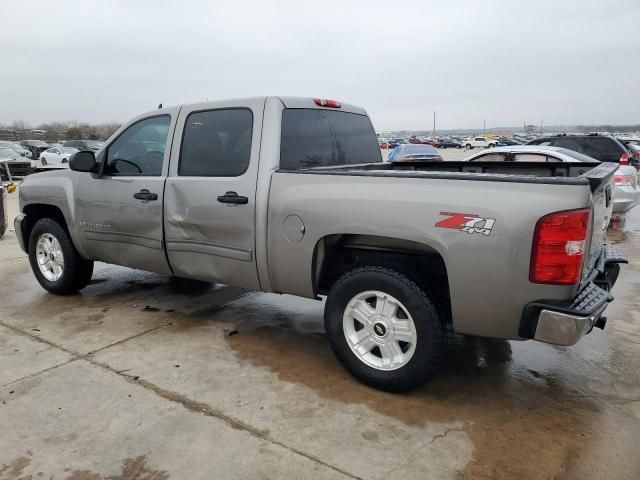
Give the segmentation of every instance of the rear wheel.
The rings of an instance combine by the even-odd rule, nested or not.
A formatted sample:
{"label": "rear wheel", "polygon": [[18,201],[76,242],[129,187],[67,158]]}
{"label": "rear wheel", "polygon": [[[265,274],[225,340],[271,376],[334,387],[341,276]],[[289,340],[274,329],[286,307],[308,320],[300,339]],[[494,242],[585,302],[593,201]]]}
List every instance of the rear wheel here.
{"label": "rear wheel", "polygon": [[73,244],[68,233],[59,223],[52,219],[45,218],[37,221],[32,230],[29,239],[29,259],[33,273],[42,287],[52,293],[59,294],[75,293],[85,287],[91,279],[93,268],[93,261],[86,260],[80,257]]}
{"label": "rear wheel", "polygon": [[330,343],[336,355],[345,368],[355,377],[366,384],[379,389],[394,392],[401,392],[415,389],[429,379],[439,366],[440,360],[452,335],[450,326],[442,321],[433,303],[423,289],[406,276],[392,269],[371,266],[354,269],[346,273],[335,283],[328,297],[325,309],[325,326]]}
{"label": "rear wheel", "polygon": [[471,149],[473,148],[471,144],[466,144],[465,148],[467,149]]}

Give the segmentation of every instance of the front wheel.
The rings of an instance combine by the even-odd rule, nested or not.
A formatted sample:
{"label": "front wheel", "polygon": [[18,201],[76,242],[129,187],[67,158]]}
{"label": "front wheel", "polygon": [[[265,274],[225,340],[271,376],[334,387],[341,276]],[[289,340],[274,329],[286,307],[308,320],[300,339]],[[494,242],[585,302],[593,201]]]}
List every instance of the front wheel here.
{"label": "front wheel", "polygon": [[367,385],[386,391],[402,392],[414,389],[426,382],[437,369],[452,335],[450,324],[443,322],[428,295],[415,283],[403,274],[387,268],[368,266],[354,269],[344,274],[335,284],[329,294],[325,309],[325,328],[332,347],[338,359],[352,375]]}
{"label": "front wheel", "polygon": [[466,144],[466,148],[465,146],[466,149],[471,149],[473,148],[471,144]]}
{"label": "front wheel", "polygon": [[86,286],[91,279],[93,268],[93,261],[83,259],[76,250],[67,231],[56,221],[48,218],[37,220],[30,234],[28,251],[31,268],[36,278],[43,288],[54,294],[65,294],[74,293]]}

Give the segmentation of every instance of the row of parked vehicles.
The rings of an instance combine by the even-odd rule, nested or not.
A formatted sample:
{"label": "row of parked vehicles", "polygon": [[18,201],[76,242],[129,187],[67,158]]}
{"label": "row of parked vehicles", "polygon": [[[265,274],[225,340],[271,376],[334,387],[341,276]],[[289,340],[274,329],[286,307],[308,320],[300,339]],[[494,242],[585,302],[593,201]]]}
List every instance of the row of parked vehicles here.
{"label": "row of parked vehicles", "polygon": [[[629,138],[621,140],[613,136],[596,134],[582,135],[574,135],[560,134],[531,140],[525,145],[518,144],[506,146],[499,146],[488,138],[480,137],[487,141],[487,148],[464,159],[469,162],[519,162],[570,163],[583,162],[587,164],[594,161],[618,163],[618,168],[615,174],[615,191],[613,197],[613,212],[623,212],[637,205],[640,200],[640,187],[638,183],[637,170],[640,166],[640,139]],[[388,154],[387,161],[394,162],[444,161],[436,146],[429,144],[403,143],[396,146]]]}
{"label": "row of parked vehicles", "polygon": [[48,143],[41,140],[23,140],[21,141],[0,141],[0,178],[24,177],[35,170],[53,167],[64,167],[68,162],[70,156],[74,153],[81,150],[88,150],[97,151],[104,142],[95,140],[69,140],[52,143]]}
{"label": "row of parked vehicles", "polygon": [[381,149],[392,149],[400,145],[409,144],[419,144],[430,145],[439,148],[456,148],[460,149],[487,148],[491,148],[499,146],[507,146],[524,144],[536,137],[532,136],[519,136],[515,135],[511,137],[502,136],[498,137],[474,136],[470,137],[441,137],[435,138],[413,136],[407,139],[403,138],[395,138],[391,139],[383,138],[379,138],[379,145]]}

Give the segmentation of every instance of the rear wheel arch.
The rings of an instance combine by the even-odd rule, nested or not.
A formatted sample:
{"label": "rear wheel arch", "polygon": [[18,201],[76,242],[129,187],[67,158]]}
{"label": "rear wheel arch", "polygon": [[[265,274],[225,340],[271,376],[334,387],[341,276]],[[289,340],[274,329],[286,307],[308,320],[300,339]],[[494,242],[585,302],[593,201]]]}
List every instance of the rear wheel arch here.
{"label": "rear wheel arch", "polygon": [[343,234],[336,234],[323,237],[318,241],[314,250],[312,269],[312,276],[314,295],[327,295],[335,283],[345,272],[361,266],[375,266],[389,268],[402,273],[411,279],[431,294],[444,318],[451,319],[451,313],[449,281],[445,260],[442,255],[433,247],[425,244],[397,238],[371,235]]}

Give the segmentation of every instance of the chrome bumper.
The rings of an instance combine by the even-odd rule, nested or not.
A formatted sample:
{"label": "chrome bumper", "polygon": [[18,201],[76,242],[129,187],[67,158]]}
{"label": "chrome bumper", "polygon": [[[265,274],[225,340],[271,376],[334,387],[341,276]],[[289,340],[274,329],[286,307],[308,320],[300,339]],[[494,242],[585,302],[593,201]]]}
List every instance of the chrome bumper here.
{"label": "chrome bumper", "polygon": [[604,246],[594,267],[594,272],[578,293],[575,298],[568,301],[543,300],[530,303],[524,309],[520,327],[520,336],[552,344],[568,346],[576,343],[595,326],[603,328],[606,322],[606,318],[602,316],[607,306],[614,298],[609,292],[617,280],[620,263],[628,263],[617,247]]}

